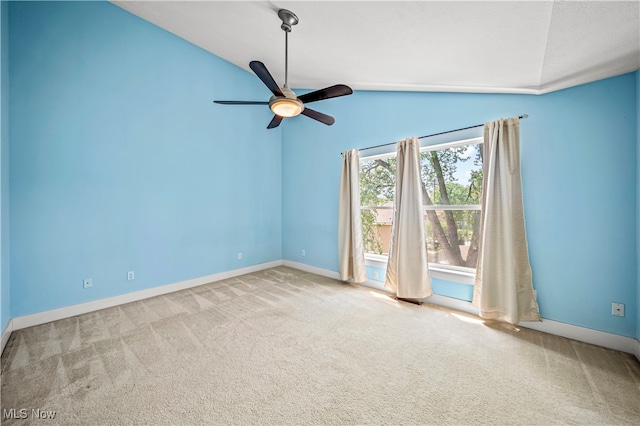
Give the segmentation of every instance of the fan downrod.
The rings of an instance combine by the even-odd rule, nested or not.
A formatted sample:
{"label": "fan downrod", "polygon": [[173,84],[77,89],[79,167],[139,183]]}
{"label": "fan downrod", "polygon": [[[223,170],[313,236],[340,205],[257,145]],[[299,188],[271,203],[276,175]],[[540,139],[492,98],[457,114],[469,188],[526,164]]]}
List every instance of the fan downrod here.
{"label": "fan downrod", "polygon": [[278,11],[278,15],[282,22],[281,29],[286,32],[291,32],[292,26],[298,24],[299,20],[297,16],[292,12],[283,8]]}

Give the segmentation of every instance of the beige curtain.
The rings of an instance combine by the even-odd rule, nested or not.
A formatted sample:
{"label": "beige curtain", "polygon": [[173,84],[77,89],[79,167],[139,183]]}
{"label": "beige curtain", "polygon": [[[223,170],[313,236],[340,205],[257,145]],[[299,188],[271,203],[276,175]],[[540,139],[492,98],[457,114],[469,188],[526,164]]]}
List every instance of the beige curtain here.
{"label": "beige curtain", "polygon": [[351,279],[358,283],[366,281],[366,272],[360,209],[359,166],[359,151],[353,150],[343,152],[343,159],[340,186],[338,228],[338,249],[340,277],[344,281]]}
{"label": "beige curtain", "polygon": [[386,275],[385,286],[396,293],[399,298],[418,299],[432,295],[428,267],[424,227],[424,216],[422,202],[422,192],[419,141],[414,137],[397,143],[397,153],[396,187],[391,239]]}
{"label": "beige curtain", "polygon": [[480,317],[500,320],[515,324],[524,321],[540,320],[539,311],[533,286],[525,228],[520,167],[519,118],[504,119],[484,124],[483,163],[483,182],[481,224],[481,236],[474,290],[473,304],[479,308]]}

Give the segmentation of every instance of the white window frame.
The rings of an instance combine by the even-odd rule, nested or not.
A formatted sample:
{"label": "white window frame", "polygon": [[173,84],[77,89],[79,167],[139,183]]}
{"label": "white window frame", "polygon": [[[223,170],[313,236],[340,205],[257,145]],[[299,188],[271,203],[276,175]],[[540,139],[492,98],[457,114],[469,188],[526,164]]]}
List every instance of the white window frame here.
{"label": "white window frame", "polygon": [[[445,265],[429,262],[429,267],[430,277],[460,283],[472,285],[474,284],[476,269],[452,265]],[[477,144],[481,144],[484,142],[482,137],[474,138],[421,146],[420,152],[440,150],[464,145]],[[377,268],[386,269],[388,261],[388,255],[384,255],[369,253],[365,253],[365,265]],[[431,206],[423,205],[423,210],[477,210],[481,210],[481,206],[477,205],[462,205],[448,206],[444,209],[440,206]],[[360,158],[360,162],[372,161],[373,160],[390,158],[396,156],[396,152],[385,153],[362,157]],[[393,209],[393,206],[361,206],[361,209]]]}

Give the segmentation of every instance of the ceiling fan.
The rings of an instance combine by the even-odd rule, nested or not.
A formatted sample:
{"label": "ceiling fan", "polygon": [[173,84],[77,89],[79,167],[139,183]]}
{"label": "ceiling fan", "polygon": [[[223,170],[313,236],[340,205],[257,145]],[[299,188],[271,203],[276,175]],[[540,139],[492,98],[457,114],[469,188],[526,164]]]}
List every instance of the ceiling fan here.
{"label": "ceiling fan", "polygon": [[327,125],[332,125],[336,121],[333,117],[306,107],[307,103],[353,94],[352,89],[345,85],[339,84],[298,96],[288,87],[288,33],[291,32],[291,27],[299,22],[297,16],[289,10],[279,9],[278,15],[282,22],[281,28],[285,33],[285,83],[282,89],[278,86],[270,73],[261,61],[251,61],[249,65],[254,72],[273,94],[269,101],[213,101],[218,104],[229,105],[268,105],[275,115],[267,127],[268,130],[279,126],[283,118],[288,118],[301,114],[316,120]]}

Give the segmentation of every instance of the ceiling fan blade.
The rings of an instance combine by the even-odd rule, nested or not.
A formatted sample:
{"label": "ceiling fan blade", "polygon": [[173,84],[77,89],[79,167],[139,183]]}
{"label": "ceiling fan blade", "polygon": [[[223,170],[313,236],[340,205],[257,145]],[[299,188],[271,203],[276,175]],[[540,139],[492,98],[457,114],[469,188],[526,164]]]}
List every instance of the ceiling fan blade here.
{"label": "ceiling fan blade", "polygon": [[254,72],[274,95],[279,96],[284,96],[281,90],[263,63],[259,61],[251,61],[249,66]]}
{"label": "ceiling fan blade", "polygon": [[267,129],[271,129],[279,126],[283,118],[275,114],[273,118],[267,127]]}
{"label": "ceiling fan blade", "polygon": [[334,118],[330,116],[320,112],[307,108],[306,108],[300,113],[302,114],[329,126],[334,124],[335,120]]}
{"label": "ceiling fan blade", "polygon": [[214,100],[213,102],[218,104],[227,105],[268,105],[269,103],[270,102],[260,101],[218,101]]}
{"label": "ceiling fan blade", "polygon": [[341,84],[336,85],[332,86],[312,92],[299,96],[298,97],[299,100],[306,104],[307,103],[333,98],[352,94],[353,92],[351,88],[345,85]]}

